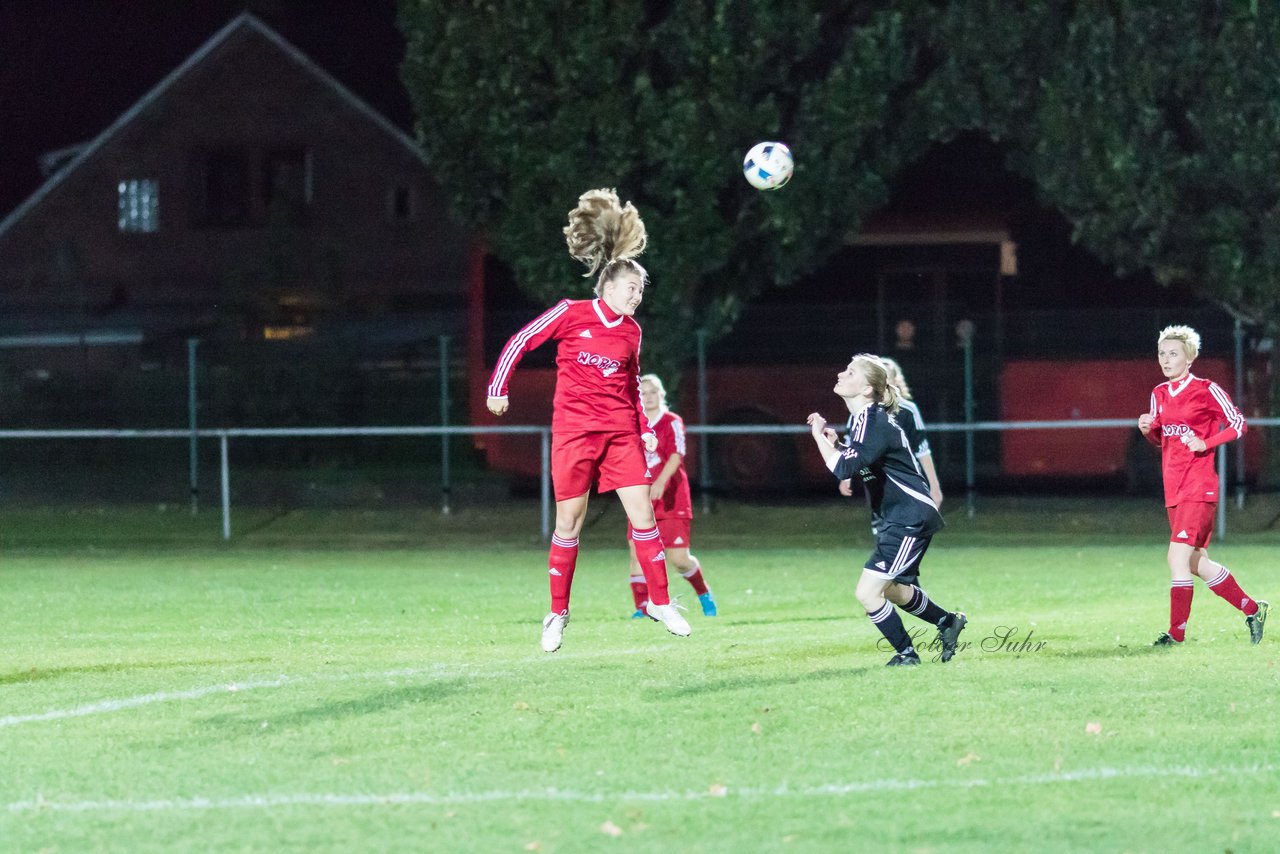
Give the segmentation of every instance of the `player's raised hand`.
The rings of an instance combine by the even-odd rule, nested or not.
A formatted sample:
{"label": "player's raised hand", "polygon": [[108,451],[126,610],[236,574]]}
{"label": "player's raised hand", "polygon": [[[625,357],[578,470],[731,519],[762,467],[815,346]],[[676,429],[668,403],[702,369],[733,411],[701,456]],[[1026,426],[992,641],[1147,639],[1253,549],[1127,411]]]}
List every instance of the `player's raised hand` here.
{"label": "player's raised hand", "polygon": [[821,439],[825,438],[824,433],[827,423],[823,417],[818,412],[813,412],[806,419],[812,434],[815,439]]}
{"label": "player's raised hand", "polygon": [[656,434],[651,432],[643,434],[642,438],[644,445],[646,451],[650,453],[656,451],[658,443]]}
{"label": "player's raised hand", "polygon": [[489,411],[496,416],[501,416],[505,414],[508,409],[509,403],[508,398],[504,397],[495,397],[489,396],[486,404]]}
{"label": "player's raised hand", "polygon": [[1150,412],[1139,415],[1138,422],[1138,428],[1145,436],[1149,431],[1154,420],[1154,416]]}

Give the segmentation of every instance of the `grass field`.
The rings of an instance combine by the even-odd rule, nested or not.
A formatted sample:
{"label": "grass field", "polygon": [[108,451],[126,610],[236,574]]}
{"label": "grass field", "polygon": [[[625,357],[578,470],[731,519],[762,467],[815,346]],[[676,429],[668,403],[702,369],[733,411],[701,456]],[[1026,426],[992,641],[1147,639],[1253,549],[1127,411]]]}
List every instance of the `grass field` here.
{"label": "grass field", "polygon": [[[831,504],[782,508],[731,507],[698,523],[698,548],[722,615],[703,619],[683,580],[672,584],[692,606],[693,637],[679,640],[649,621],[633,621],[616,510],[586,532],[563,650],[548,656],[538,649],[539,621],[546,609],[545,550],[530,541],[537,509],[521,505],[442,520],[429,514],[243,514],[232,546],[216,545],[217,521],[166,511],[5,511],[0,518],[0,851],[1002,851],[1274,851],[1280,843],[1279,624],[1254,648],[1239,614],[1199,585],[1187,645],[1167,652],[1147,646],[1166,625],[1167,591],[1161,510],[1145,501],[1102,509],[1084,500],[1053,505],[1004,504],[969,520],[957,512],[926,558],[924,582],[937,601],[970,613],[966,645],[951,663],[892,670],[851,590],[869,543],[864,514]],[[1280,604],[1280,535],[1258,526],[1213,548],[1249,591]]]}

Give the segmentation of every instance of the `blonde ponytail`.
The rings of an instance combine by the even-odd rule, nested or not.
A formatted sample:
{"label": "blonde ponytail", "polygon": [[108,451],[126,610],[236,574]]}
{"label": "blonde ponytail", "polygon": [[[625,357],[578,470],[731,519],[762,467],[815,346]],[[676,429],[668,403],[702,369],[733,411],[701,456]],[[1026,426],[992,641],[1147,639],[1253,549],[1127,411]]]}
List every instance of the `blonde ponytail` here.
{"label": "blonde ponytail", "polygon": [[622,204],[615,190],[602,188],[587,191],[579,197],[578,204],[568,215],[569,223],[564,229],[569,255],[587,265],[586,278],[599,273],[595,291],[600,296],[604,284],[626,268],[639,272],[642,282],[647,283],[647,273],[641,265],[632,259],[641,254],[647,245],[647,233],[638,211],[630,202]]}

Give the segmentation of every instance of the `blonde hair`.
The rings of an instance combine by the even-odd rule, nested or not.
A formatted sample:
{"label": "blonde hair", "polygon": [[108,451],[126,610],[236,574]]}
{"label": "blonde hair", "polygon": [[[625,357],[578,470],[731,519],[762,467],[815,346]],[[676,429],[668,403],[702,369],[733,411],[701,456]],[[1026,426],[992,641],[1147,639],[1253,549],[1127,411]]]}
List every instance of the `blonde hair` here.
{"label": "blonde hair", "polygon": [[1162,330],[1159,334],[1157,345],[1166,340],[1180,341],[1189,360],[1194,361],[1199,355],[1201,340],[1199,334],[1191,327],[1184,325],[1171,325]]}
{"label": "blonde hair", "polygon": [[665,401],[667,394],[663,383],[659,377],[655,374],[645,374],[640,376],[638,382],[641,383],[649,382],[655,386],[661,398]]}
{"label": "blonde hair", "polygon": [[880,357],[880,359],[885,365],[888,370],[888,374],[889,382],[897,387],[899,393],[899,397],[909,401],[913,399],[910,389],[903,372],[898,362],[891,357]]}
{"label": "blonde hair", "polygon": [[630,202],[622,204],[615,190],[602,188],[587,191],[579,197],[577,206],[569,214],[569,223],[564,229],[569,255],[587,265],[586,278],[599,273],[595,289],[597,296],[602,296],[604,285],[625,271],[635,272],[640,276],[642,285],[648,282],[647,272],[640,264],[632,259],[643,252],[647,244],[647,233],[638,211]]}
{"label": "blonde hair", "polygon": [[864,353],[853,356],[852,361],[860,366],[867,383],[872,387],[875,401],[881,404],[891,413],[897,413],[899,409],[899,402],[900,394],[898,388],[889,381],[889,370],[884,360],[874,354]]}

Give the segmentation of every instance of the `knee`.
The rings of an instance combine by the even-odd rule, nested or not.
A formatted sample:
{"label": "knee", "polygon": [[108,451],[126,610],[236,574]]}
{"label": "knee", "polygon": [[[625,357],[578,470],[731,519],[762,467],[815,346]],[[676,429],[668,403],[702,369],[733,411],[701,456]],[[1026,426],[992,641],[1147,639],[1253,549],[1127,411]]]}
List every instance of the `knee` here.
{"label": "knee", "polygon": [[882,607],[886,599],[884,592],[878,585],[867,585],[859,584],[855,592],[855,596],[864,609],[870,612],[878,610]]}
{"label": "knee", "polygon": [[557,513],[555,523],[555,533],[562,538],[573,539],[577,537],[580,531],[583,518],[582,516],[569,513]]}
{"label": "knee", "polygon": [[857,597],[860,604],[868,613],[873,613],[881,609],[884,605],[886,601],[885,596],[878,594],[873,595],[869,594],[864,594]]}

